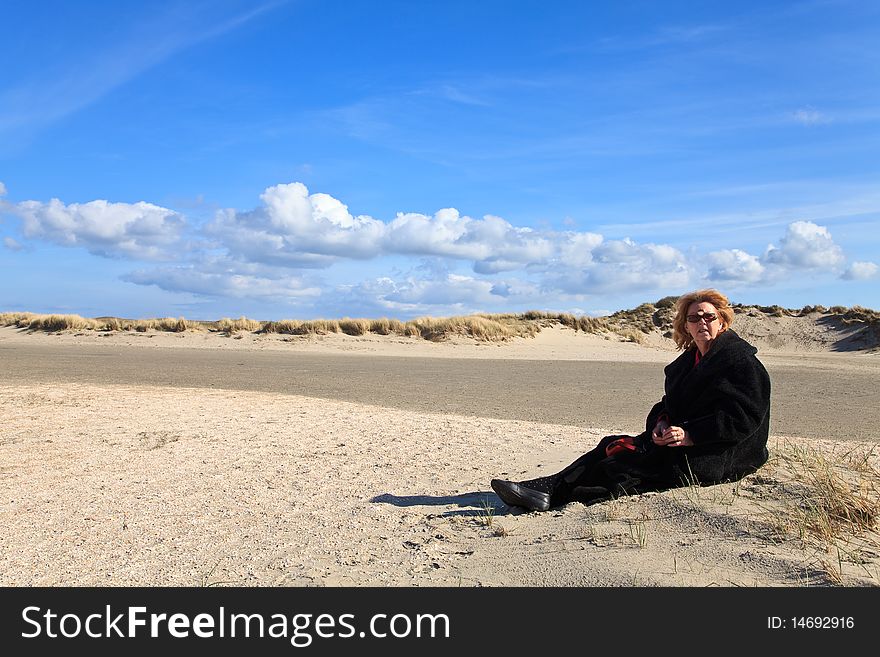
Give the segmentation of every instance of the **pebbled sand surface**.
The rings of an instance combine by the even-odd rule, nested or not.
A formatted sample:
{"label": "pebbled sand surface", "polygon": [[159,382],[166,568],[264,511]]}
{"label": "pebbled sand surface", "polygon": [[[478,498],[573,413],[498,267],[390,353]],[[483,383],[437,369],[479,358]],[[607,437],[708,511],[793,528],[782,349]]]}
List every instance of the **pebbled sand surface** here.
{"label": "pebbled sand surface", "polygon": [[[800,483],[777,456],[802,445],[840,464],[854,450],[870,450],[875,443],[772,436],[773,463],[739,484],[675,490],[587,506],[575,504],[540,515],[507,508],[487,487],[490,477],[524,478],[557,470],[593,446],[600,437],[628,427],[585,427],[427,412],[269,392],[72,382],[36,383],[6,379],[0,387],[0,586],[242,585],[247,586],[551,586],[806,586],[823,585],[876,586],[880,580],[880,545],[876,531],[855,536],[842,531],[840,544],[828,546],[777,531],[788,493]],[[181,348],[290,348],[461,357],[589,358],[667,363],[674,353],[667,349],[610,342],[584,335],[573,352],[570,334],[549,335],[531,345],[409,344],[379,338],[299,341],[259,346],[256,340],[194,335],[126,336],[23,335],[3,328],[0,338],[4,347],[55,341],[132,340],[130,345],[172,343]],[[812,375],[827,368],[876,368],[876,355],[782,352],[765,356]],[[878,468],[877,454],[866,451],[868,464]]]}

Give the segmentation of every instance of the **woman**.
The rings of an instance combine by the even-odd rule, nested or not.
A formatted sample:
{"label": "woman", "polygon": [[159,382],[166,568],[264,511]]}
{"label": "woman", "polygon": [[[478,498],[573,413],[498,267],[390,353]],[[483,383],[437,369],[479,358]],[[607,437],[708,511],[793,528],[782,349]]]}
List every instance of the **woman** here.
{"label": "woman", "polygon": [[727,297],[714,289],[690,292],[677,299],[674,323],[674,340],[683,353],[665,368],[665,396],[648,413],[645,432],[637,436],[606,436],[595,448],[555,475],[519,482],[494,479],[491,483],[493,489],[506,504],[540,512],[574,501],[588,504],[617,497],[693,484],[707,485],[737,480],[761,467],[769,457],[766,446],[769,432],[770,382],[767,372],[755,355],[758,350],[729,329],[735,317]]}

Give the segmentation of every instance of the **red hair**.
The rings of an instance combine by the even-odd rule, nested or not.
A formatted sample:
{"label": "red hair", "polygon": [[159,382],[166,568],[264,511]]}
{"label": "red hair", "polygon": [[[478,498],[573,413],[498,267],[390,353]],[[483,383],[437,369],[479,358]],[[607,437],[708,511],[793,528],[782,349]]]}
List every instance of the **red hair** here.
{"label": "red hair", "polygon": [[734,318],[734,313],[726,296],[715,289],[703,289],[684,294],[676,300],[676,314],[673,321],[673,339],[680,350],[686,350],[693,344],[693,339],[686,327],[686,316],[689,308],[692,304],[706,302],[712,304],[717,311],[722,325],[722,332],[731,326]]}

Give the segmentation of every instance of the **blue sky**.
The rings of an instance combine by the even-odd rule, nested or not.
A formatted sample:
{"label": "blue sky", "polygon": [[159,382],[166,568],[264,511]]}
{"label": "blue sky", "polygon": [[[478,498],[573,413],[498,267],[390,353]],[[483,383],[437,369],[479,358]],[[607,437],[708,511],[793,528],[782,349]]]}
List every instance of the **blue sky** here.
{"label": "blue sky", "polygon": [[83,315],[289,318],[445,315],[534,309],[600,314],[702,287],[717,287],[737,302],[800,307],[807,304],[880,306],[880,4],[869,2],[611,2],[290,0],[263,2],[17,2],[4,4],[0,86],[0,311],[71,312]]}

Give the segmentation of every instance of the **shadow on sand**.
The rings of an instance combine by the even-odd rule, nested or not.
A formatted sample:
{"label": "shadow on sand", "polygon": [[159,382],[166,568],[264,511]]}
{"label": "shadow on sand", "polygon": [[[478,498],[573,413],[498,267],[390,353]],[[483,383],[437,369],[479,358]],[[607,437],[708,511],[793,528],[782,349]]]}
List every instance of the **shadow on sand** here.
{"label": "shadow on sand", "polygon": [[840,336],[833,344],[831,350],[835,352],[842,352],[865,351],[876,349],[880,346],[880,327],[875,323],[847,323],[838,316],[830,316],[817,319],[816,323],[836,333]]}
{"label": "shadow on sand", "polygon": [[384,493],[371,498],[370,502],[389,504],[400,507],[427,506],[456,506],[464,510],[458,511],[447,511],[439,515],[446,516],[467,516],[484,515],[487,504],[494,509],[494,515],[504,515],[522,512],[522,509],[514,509],[505,505],[493,491],[487,490],[447,496],[433,496],[423,495],[399,496],[388,493]]}

